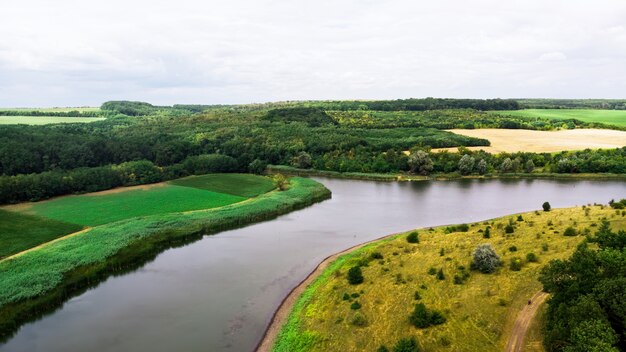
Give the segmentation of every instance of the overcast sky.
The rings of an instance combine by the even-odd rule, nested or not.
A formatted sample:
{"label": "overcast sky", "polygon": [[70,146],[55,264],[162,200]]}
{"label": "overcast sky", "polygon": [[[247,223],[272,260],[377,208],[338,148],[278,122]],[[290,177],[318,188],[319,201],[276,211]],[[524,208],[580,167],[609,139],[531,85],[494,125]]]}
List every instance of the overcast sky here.
{"label": "overcast sky", "polygon": [[146,101],[158,104],[191,103],[240,103],[312,99],[389,99],[413,97],[469,97],[473,98],[516,97],[626,98],[626,0],[534,0],[512,1],[431,0],[363,0],[236,0],[212,1],[190,0],[110,0],[106,1],[64,0],[0,0],[0,106],[15,107],[98,105],[107,100],[121,99]]}

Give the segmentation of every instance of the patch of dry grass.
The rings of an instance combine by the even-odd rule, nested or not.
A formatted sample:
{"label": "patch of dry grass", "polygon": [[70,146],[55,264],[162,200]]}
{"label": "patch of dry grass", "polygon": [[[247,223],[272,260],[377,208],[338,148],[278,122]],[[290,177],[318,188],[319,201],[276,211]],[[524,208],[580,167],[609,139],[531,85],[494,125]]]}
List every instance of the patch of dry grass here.
{"label": "patch of dry grass", "polygon": [[[311,285],[313,292],[305,292],[283,329],[289,333],[280,334],[274,350],[282,351],[281,346],[290,346],[289,351],[374,351],[383,344],[390,348],[399,338],[416,337],[423,349],[429,351],[501,351],[505,346],[517,314],[532,295],[542,288],[537,279],[541,267],[551,260],[570,256],[583,236],[567,237],[562,234],[568,226],[573,226],[581,232],[593,231],[602,218],[608,218],[614,228],[626,228],[626,218],[608,207],[593,206],[586,211],[580,207],[522,214],[524,221],[517,221],[517,215],[470,225],[468,232],[446,233],[445,228],[420,231],[420,244],[411,244],[406,241],[406,233],[367,246],[339,258],[340,265],[331,265],[326,269],[333,272],[321,274],[322,281]],[[460,285],[453,282],[454,275],[460,273],[460,267],[469,268],[474,248],[481,243],[491,243],[505,264],[496,274],[485,274],[473,271],[468,280]],[[429,308],[441,311],[448,318],[445,324],[425,329],[417,329],[409,324],[408,316],[419,301]],[[362,269],[366,281],[359,285],[349,285],[345,276],[349,268],[371,257],[374,252],[380,252],[384,258],[371,260]],[[524,258],[522,271],[510,271],[509,264],[513,257]],[[443,269],[446,279],[441,281],[427,272],[430,268]],[[536,263],[526,262],[525,257],[530,252],[535,253],[540,260]],[[510,221],[514,222],[515,230],[513,234],[505,234],[505,227]],[[485,240],[482,233],[486,226],[491,226],[491,238]],[[362,307],[355,311],[350,306],[356,300]],[[420,295],[422,300],[414,300],[416,290]],[[345,300],[345,294],[358,296]],[[518,249],[514,253],[509,249],[514,246]]]}

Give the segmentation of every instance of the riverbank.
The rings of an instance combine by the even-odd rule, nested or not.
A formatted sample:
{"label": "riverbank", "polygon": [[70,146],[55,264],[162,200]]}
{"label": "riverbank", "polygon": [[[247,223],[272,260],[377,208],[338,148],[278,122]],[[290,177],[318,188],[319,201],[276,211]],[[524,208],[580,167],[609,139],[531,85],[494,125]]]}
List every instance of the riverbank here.
{"label": "riverbank", "polygon": [[[497,351],[504,349],[518,313],[525,307],[527,301],[541,286],[537,280],[542,264],[569,256],[583,237],[562,235],[566,227],[573,226],[579,234],[591,231],[604,216],[617,228],[626,228],[626,218],[607,207],[593,206],[562,209],[545,212],[522,213],[521,221],[515,215],[468,225],[467,233],[448,226],[419,230],[419,244],[407,243],[405,234],[387,236],[381,240],[355,247],[327,258],[287,297],[275,316],[257,351],[375,350],[382,345],[391,346],[400,338],[416,337],[422,347],[433,351],[454,346],[460,351],[490,350]],[[497,273],[488,275],[468,270],[472,249],[482,242],[491,242],[505,264]],[[408,314],[417,302],[426,304],[428,308],[443,312],[447,320],[445,324],[425,329],[416,329],[408,323]],[[345,274],[349,267],[361,266],[365,282],[357,286],[347,284]],[[515,229],[513,235],[505,234],[504,225],[513,222]],[[441,269],[441,278],[428,274],[429,268]],[[510,268],[509,263],[520,259],[520,270]],[[488,225],[491,229],[490,239],[484,239],[484,230]],[[527,260],[529,252],[537,259]]]}
{"label": "riverbank", "polygon": [[555,173],[516,173],[500,174],[470,175],[464,176],[457,173],[439,174],[432,174],[428,176],[414,175],[403,173],[382,174],[370,173],[341,172],[311,169],[301,169],[293,167],[280,165],[268,165],[266,172],[269,174],[280,174],[296,176],[314,176],[343,179],[348,179],[378,181],[388,182],[401,181],[415,181],[436,180],[441,181],[448,180],[471,179],[563,179],[586,180],[626,180],[626,174],[586,173],[573,174]]}
{"label": "riverbank", "polygon": [[124,220],[96,227],[81,234],[23,254],[12,259],[0,262],[0,338],[5,339],[11,336],[24,322],[32,320],[56,308],[69,298],[97,284],[112,275],[116,275],[133,270],[150,260],[165,249],[184,245],[207,235],[270,219],[329,198],[331,194],[324,186],[310,179],[292,178],[288,189],[284,191],[273,191],[241,203],[237,203],[218,208],[181,213],[149,216]]}

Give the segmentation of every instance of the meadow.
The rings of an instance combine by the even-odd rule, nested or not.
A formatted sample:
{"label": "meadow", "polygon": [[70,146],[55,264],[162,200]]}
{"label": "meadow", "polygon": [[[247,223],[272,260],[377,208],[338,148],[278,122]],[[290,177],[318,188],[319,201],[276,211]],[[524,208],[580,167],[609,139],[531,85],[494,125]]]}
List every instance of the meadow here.
{"label": "meadow", "polygon": [[0,208],[0,259],[62,236],[81,230],[84,227],[79,225],[47,219],[36,216],[7,211]]}
{"label": "meadow", "polygon": [[524,109],[522,110],[498,111],[497,114],[503,114],[518,117],[532,118],[535,117],[561,120],[568,119],[576,119],[584,122],[593,123],[600,123],[622,127],[626,127],[626,110],[611,110],[589,109]]}
{"label": "meadow", "polygon": [[120,221],[96,227],[80,234],[39,248],[8,260],[0,260],[0,337],[7,337],[23,322],[35,318],[43,311],[53,309],[66,300],[73,293],[104,279],[110,274],[141,264],[166,248],[181,245],[213,233],[246,225],[251,223],[270,219],[330,197],[330,192],[322,185],[310,179],[290,178],[288,190],[269,192],[247,201],[216,208],[184,213],[155,215]]}
{"label": "meadow", "polygon": [[34,111],[46,113],[65,113],[73,111],[84,112],[99,112],[101,109],[98,107],[63,107],[41,108],[34,108],[22,107],[20,108],[0,108],[0,112],[13,111],[25,111],[29,112]]}
{"label": "meadow", "polygon": [[180,186],[190,187],[242,197],[248,198],[257,196],[272,190],[276,187],[275,183],[269,178],[264,178],[250,174],[209,174],[211,175],[193,176],[170,181],[169,184]]}
{"label": "meadow", "polygon": [[[540,269],[551,260],[569,257],[584,237],[580,234],[593,233],[604,217],[609,221],[614,229],[626,229],[626,219],[623,212],[604,206],[586,206],[582,207],[523,213],[463,226],[450,226],[417,230],[419,243],[408,243],[408,233],[391,236],[356,249],[330,263],[299,297],[293,307],[274,344],[273,351],[376,351],[383,346],[391,350],[400,339],[415,338],[422,350],[431,351],[445,350],[464,351],[502,351],[511,333],[516,316],[528,299],[543,288],[538,279]],[[503,264],[495,273],[485,274],[471,269],[472,254],[477,245],[491,243]],[[418,329],[408,321],[411,313],[420,302],[430,310],[440,312],[446,320],[443,324]],[[533,325],[525,344],[535,351],[542,351],[540,343],[541,336],[537,325]],[[359,266],[364,279],[362,284],[349,284],[348,279],[350,269]],[[565,236],[567,227],[575,228],[577,236]],[[490,228],[489,238],[485,238],[486,227]]]}

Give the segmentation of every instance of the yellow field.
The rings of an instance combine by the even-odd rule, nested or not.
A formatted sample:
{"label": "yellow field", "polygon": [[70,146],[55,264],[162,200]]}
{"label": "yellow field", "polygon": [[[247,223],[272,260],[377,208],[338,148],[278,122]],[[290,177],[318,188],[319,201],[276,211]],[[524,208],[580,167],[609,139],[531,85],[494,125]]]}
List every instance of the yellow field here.
{"label": "yellow field", "polygon": [[[470,225],[468,232],[454,232],[446,234],[445,228],[420,230],[420,244],[408,244],[405,234],[376,242],[346,255],[339,267],[331,265],[326,280],[313,285],[316,289],[304,294],[307,298],[289,321],[293,332],[290,346],[307,346],[293,349],[299,351],[376,351],[382,344],[390,348],[401,338],[415,337],[424,351],[502,351],[507,342],[517,315],[531,297],[542,287],[537,279],[541,267],[553,259],[569,257],[583,236],[565,237],[562,232],[569,226],[573,226],[580,232],[594,232],[602,217],[606,217],[615,229],[626,229],[626,217],[609,207],[591,206],[586,212],[582,207],[525,213],[522,221],[517,221],[517,215]],[[469,268],[474,248],[481,243],[491,243],[505,264],[495,274],[484,274],[474,271],[464,284],[454,284],[453,277],[460,272],[459,267]],[[448,321],[442,325],[419,330],[408,323],[408,317],[417,302],[443,313]],[[384,258],[372,260],[362,269],[365,282],[359,285],[349,285],[346,278],[347,270],[357,263],[371,257],[373,252],[380,252]],[[526,344],[532,351],[542,351],[538,327],[532,326]],[[524,263],[521,271],[512,271],[508,265],[513,257],[521,257]],[[430,268],[443,269],[446,280],[440,280],[428,273]],[[514,234],[505,234],[504,227],[511,221],[515,224]],[[491,239],[485,239],[479,230],[484,230],[488,224],[491,228]],[[538,263],[526,262],[526,255],[531,252],[537,255]],[[362,307],[356,311],[349,306],[358,300]],[[344,294],[360,296],[345,301]],[[421,295],[420,301],[413,299],[416,291]],[[355,318],[360,315],[363,319],[355,325]],[[517,251],[509,250],[514,245]]]}
{"label": "yellow field", "polygon": [[[594,129],[579,129],[569,130],[547,131],[524,130],[518,129],[454,129],[448,131],[458,134],[467,136],[487,139],[491,142],[491,146],[487,147],[469,147],[470,150],[484,150],[491,153],[510,152],[554,152],[570,150],[582,150],[587,148],[594,149],[605,149],[616,148],[626,146],[626,131]],[[457,148],[440,148],[432,150],[440,150],[457,151]]]}

